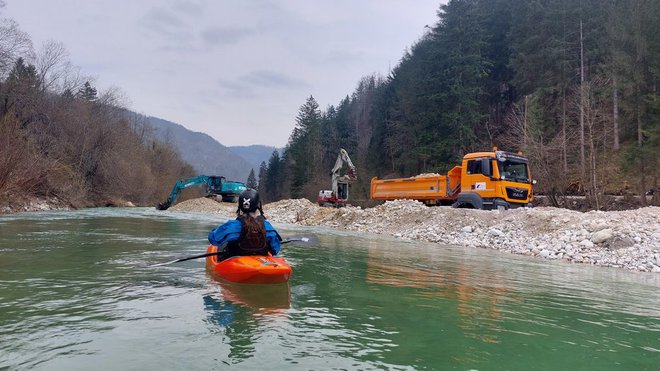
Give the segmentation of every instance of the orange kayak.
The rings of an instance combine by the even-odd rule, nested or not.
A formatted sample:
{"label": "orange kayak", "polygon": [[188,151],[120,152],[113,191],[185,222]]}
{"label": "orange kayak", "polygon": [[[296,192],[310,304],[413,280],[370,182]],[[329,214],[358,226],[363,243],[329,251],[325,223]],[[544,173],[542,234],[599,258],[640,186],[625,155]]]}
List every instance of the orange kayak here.
{"label": "orange kayak", "polygon": [[[275,284],[287,282],[292,274],[292,267],[282,258],[260,255],[238,256],[231,257],[222,261],[218,262],[218,255],[206,257],[206,265],[207,269],[217,276],[227,281],[239,283],[262,284]],[[217,251],[217,246],[209,245],[207,252],[212,253]]]}

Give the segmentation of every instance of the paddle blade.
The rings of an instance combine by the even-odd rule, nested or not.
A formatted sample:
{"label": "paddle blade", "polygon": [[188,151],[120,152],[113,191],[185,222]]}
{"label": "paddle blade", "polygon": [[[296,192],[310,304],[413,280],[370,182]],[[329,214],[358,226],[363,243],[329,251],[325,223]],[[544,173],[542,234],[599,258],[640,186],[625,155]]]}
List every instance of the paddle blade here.
{"label": "paddle blade", "polygon": [[314,245],[318,245],[319,243],[319,239],[314,235],[307,235],[303,236],[297,236],[288,238],[282,241],[282,244],[303,245],[309,246]]}
{"label": "paddle blade", "polygon": [[180,261],[178,260],[180,259],[176,259],[171,261],[149,265],[149,268],[156,267],[158,267],[172,264]]}

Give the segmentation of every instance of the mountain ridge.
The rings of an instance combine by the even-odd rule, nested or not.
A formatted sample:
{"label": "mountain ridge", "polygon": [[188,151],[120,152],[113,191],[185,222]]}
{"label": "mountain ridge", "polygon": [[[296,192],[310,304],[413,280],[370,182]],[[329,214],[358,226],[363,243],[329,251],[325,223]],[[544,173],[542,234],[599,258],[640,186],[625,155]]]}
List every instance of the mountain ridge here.
{"label": "mountain ridge", "polygon": [[268,163],[268,161],[274,151],[278,151],[281,156],[282,152],[282,149],[276,147],[258,144],[243,146],[229,146],[228,148],[234,153],[242,157],[252,164],[257,176],[262,162]]}
{"label": "mountain ridge", "polygon": [[[266,161],[275,148],[262,145],[240,146],[229,147],[224,145],[206,133],[193,131],[178,123],[153,116],[141,115],[153,130],[154,138],[176,147],[183,160],[190,164],[199,174],[223,176],[229,180],[245,182],[252,168],[258,175],[259,165],[262,161]],[[267,157],[260,160],[260,154],[264,153],[265,148],[272,148]],[[237,148],[238,153],[231,149]],[[259,153],[253,153],[252,148]]]}

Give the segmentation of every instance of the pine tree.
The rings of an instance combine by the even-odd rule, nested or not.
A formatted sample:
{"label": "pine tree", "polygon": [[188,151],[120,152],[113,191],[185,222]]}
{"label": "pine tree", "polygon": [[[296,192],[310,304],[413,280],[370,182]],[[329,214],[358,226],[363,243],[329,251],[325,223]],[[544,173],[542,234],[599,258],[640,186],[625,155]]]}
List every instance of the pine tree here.
{"label": "pine tree", "polygon": [[255,191],[258,187],[258,185],[255,174],[254,169],[251,169],[251,170],[247,179],[246,186],[251,189],[255,189]]}
{"label": "pine tree", "polygon": [[269,160],[265,177],[266,181],[264,185],[264,198],[271,201],[275,201],[281,199],[281,185],[283,181],[281,161],[280,158],[279,153],[276,149],[272,154]]}
{"label": "pine tree", "polygon": [[14,85],[15,89],[17,85],[21,85],[21,89],[36,89],[39,83],[37,72],[35,66],[31,64],[26,64],[23,58],[18,58],[13,68],[10,72],[7,78],[7,83]]}
{"label": "pine tree", "polygon": [[291,193],[294,198],[304,197],[303,190],[304,185],[308,182],[311,177],[314,166],[319,163],[322,155],[322,149],[318,144],[320,141],[320,127],[322,115],[319,109],[318,103],[311,95],[300,108],[296,120],[296,125],[285,150],[287,161],[290,167],[291,173]]}
{"label": "pine tree", "polygon": [[80,88],[77,94],[77,96],[89,102],[93,102],[97,100],[97,89],[91,86],[91,85],[89,81],[85,82],[84,86]]}
{"label": "pine tree", "polygon": [[265,187],[267,183],[267,174],[268,168],[265,162],[266,161],[262,161],[259,168],[258,183],[258,187],[257,189],[260,194],[264,195],[266,191]]}

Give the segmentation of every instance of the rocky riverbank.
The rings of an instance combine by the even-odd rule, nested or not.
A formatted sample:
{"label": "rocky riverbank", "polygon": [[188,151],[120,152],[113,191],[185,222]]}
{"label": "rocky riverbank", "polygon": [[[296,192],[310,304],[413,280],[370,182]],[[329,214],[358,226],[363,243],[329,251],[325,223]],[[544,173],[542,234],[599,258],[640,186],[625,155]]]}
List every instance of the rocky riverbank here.
{"label": "rocky riverbank", "polygon": [[[620,268],[638,271],[660,273],[660,207],[647,207],[633,210],[604,212],[594,211],[584,213],[560,208],[544,207],[503,211],[488,211],[442,207],[428,207],[418,201],[404,200],[391,201],[375,207],[366,209],[351,206],[337,209],[320,207],[304,198],[274,202],[263,206],[267,216],[273,224],[285,223],[309,226],[323,226],[349,230],[391,235],[400,238],[477,248],[488,248],[516,254],[535,256],[539,258]],[[182,202],[169,210],[221,213],[230,218],[234,217],[235,205],[201,198]]]}
{"label": "rocky riverbank", "polygon": [[31,198],[18,198],[7,204],[0,206],[0,214],[8,214],[22,212],[42,211],[59,210],[70,210],[74,208],[68,203],[56,197],[33,197]]}

